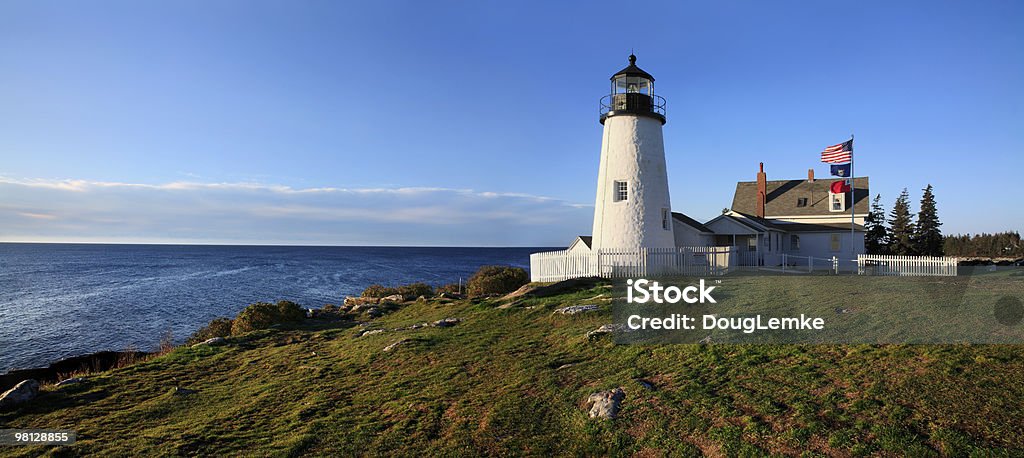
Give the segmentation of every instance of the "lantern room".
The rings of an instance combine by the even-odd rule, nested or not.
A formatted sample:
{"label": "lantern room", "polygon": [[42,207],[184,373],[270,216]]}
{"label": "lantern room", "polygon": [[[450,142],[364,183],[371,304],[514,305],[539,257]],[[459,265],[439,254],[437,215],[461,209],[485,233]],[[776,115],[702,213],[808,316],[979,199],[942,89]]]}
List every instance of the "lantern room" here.
{"label": "lantern room", "polygon": [[607,117],[625,114],[647,116],[660,120],[663,125],[665,121],[665,99],[654,94],[654,77],[648,73],[636,66],[636,56],[631,54],[629,58],[630,65],[611,76],[610,94],[601,99],[600,120],[602,124]]}

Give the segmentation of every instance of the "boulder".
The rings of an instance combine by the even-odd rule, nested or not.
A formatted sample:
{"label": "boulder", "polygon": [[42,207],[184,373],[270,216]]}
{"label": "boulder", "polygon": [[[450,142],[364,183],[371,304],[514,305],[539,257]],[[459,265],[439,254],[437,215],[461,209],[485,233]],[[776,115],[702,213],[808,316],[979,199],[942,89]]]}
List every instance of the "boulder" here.
{"label": "boulder", "polygon": [[202,342],[192,345],[192,347],[196,347],[204,345],[208,345],[213,346],[224,344],[227,340],[223,337],[213,337]]}
{"label": "boulder", "polygon": [[372,330],[366,330],[357,335],[359,336],[357,337],[362,337],[370,335],[379,334],[385,332],[383,329],[374,329]]}
{"label": "boulder", "polygon": [[599,418],[612,419],[616,417],[620,409],[621,402],[625,397],[625,393],[621,387],[612,390],[599,392],[591,394],[586,401],[589,408],[589,418]]}
{"label": "boulder", "polygon": [[411,339],[402,339],[400,340],[395,342],[383,348],[383,351],[388,352],[401,345],[407,344],[407,343],[411,342]]}
{"label": "boulder", "polygon": [[82,377],[75,377],[73,378],[66,379],[61,381],[56,384],[57,387],[63,386],[80,383],[86,380]]}
{"label": "boulder", "polygon": [[446,318],[432,322],[430,326],[437,327],[449,327],[454,326],[462,320],[459,318]]}
{"label": "boulder", "polygon": [[552,313],[556,314],[569,315],[573,315],[586,312],[598,310],[598,305],[592,304],[586,304],[582,305],[577,305],[569,306],[557,309]]}
{"label": "boulder", "polygon": [[396,295],[391,295],[381,298],[380,302],[387,302],[398,303],[403,302],[405,301],[405,297],[403,295],[399,294],[394,294]]}
{"label": "boulder", "polygon": [[9,408],[29,401],[35,398],[38,394],[40,383],[32,378],[21,382],[0,395],[0,409]]}
{"label": "boulder", "polygon": [[598,328],[587,333],[587,337],[592,340],[597,339],[607,334],[610,334],[616,332],[620,332],[624,330],[626,326],[619,324],[605,324]]}

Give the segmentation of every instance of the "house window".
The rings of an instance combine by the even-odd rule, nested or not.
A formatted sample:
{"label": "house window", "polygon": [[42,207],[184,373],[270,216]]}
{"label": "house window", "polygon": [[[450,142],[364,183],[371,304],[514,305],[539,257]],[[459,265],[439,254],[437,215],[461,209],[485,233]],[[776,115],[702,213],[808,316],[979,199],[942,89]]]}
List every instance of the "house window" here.
{"label": "house window", "polygon": [[751,251],[752,252],[757,251],[758,240],[758,236],[750,236],[747,240],[747,251]]}
{"label": "house window", "polygon": [[798,235],[793,234],[792,236],[791,234],[791,249],[794,250],[799,250],[800,248],[800,239]]}
{"label": "house window", "polygon": [[808,199],[806,198],[798,198],[797,201],[797,207],[806,207],[808,203]]}
{"label": "house window", "polygon": [[835,212],[840,212],[845,211],[845,200],[846,194],[842,193],[836,194],[830,193],[830,211]]}
{"label": "house window", "polygon": [[841,234],[837,233],[831,233],[831,240],[830,247],[831,251],[840,251],[841,247]]}
{"label": "house window", "polygon": [[614,183],[615,201],[626,201],[628,198],[628,181],[615,181]]}
{"label": "house window", "polygon": [[669,209],[662,208],[662,223],[663,229],[667,230],[671,230],[670,223],[670,219],[669,215],[670,215]]}

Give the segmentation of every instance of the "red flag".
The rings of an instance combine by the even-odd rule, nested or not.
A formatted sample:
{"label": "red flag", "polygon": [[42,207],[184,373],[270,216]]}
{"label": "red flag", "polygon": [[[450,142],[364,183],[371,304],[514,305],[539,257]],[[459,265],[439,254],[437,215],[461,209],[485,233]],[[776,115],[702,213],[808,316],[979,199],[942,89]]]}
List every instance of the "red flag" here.
{"label": "red flag", "polygon": [[835,194],[839,194],[849,192],[853,189],[846,182],[846,180],[840,180],[832,183],[830,189],[831,193]]}

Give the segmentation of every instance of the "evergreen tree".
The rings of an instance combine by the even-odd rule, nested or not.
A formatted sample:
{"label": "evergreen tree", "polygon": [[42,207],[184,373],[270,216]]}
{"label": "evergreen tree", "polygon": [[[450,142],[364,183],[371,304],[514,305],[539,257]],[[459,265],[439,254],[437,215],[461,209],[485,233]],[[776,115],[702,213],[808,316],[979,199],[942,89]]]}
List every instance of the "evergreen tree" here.
{"label": "evergreen tree", "polygon": [[890,254],[897,255],[914,255],[913,244],[914,225],[910,211],[910,205],[909,196],[905,187],[895,202],[889,218],[889,231],[888,235],[889,249]]}
{"label": "evergreen tree", "polygon": [[980,234],[966,234],[943,237],[944,241],[944,255],[967,257],[1006,257],[1017,258],[1024,257],[1024,242],[1017,231],[1010,231],[1001,233],[991,234],[984,233]]}
{"label": "evergreen tree", "polygon": [[880,194],[873,199],[869,213],[865,217],[865,249],[867,254],[886,254],[888,251],[887,229],[885,225],[885,213],[881,203],[881,197]]}
{"label": "evergreen tree", "polygon": [[929,256],[942,256],[943,252],[943,237],[940,228],[942,224],[938,218],[936,204],[934,197],[932,185],[928,184],[924,190],[920,203],[920,208],[915,226],[913,239],[914,249],[917,254]]}

